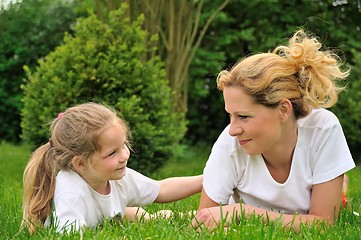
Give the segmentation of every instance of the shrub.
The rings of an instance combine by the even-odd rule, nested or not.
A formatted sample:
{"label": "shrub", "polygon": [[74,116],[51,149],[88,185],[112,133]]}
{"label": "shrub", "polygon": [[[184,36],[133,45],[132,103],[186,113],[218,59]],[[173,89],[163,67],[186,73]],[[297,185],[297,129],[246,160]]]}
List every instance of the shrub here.
{"label": "shrub", "polygon": [[185,129],[185,120],[183,115],[172,112],[171,92],[165,77],[165,72],[163,64],[157,56],[145,62],[143,55],[155,52],[153,41],[145,43],[147,33],[140,28],[144,18],[141,16],[131,24],[125,14],[125,4],[120,9],[111,12],[107,21],[102,22],[92,13],[88,18],[79,19],[74,30],[74,36],[67,34],[64,38],[64,43],[42,60],[38,61],[38,66],[33,73],[26,66],[27,79],[23,86],[24,94],[21,126],[23,139],[36,145],[46,142],[48,138],[48,123],[60,112],[72,105],[89,101],[102,103],[113,107],[128,121],[133,135],[133,146],[136,152],[129,161],[129,166],[142,172],[148,173],[160,166],[172,155],[174,146],[183,136]]}
{"label": "shrub", "polygon": [[342,125],[350,148],[355,159],[361,152],[359,147],[361,144],[361,101],[360,103],[361,95],[361,53],[354,49],[350,52],[352,52],[354,65],[352,66],[351,73],[347,81],[347,87],[345,92],[341,93],[339,101],[336,106],[331,109],[339,118]]}
{"label": "shrub", "polygon": [[32,70],[35,66],[38,58],[45,56],[62,41],[64,31],[70,31],[71,24],[76,20],[72,9],[74,2],[66,2],[59,0],[27,0],[25,1],[13,1],[4,9],[0,9],[0,37],[1,41],[0,48],[0,135],[1,140],[16,142],[20,141],[20,114],[22,106],[21,100],[22,94],[20,87],[22,80],[25,76],[23,69],[23,65],[28,65]]}

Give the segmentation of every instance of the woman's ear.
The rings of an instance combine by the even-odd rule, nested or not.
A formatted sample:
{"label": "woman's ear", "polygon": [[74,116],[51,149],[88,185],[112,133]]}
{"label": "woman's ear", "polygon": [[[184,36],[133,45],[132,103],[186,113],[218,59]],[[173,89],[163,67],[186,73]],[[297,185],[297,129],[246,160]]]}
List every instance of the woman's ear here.
{"label": "woman's ear", "polygon": [[74,156],[71,161],[74,169],[76,172],[81,173],[84,171],[85,166],[84,159],[80,156]]}
{"label": "woman's ear", "polygon": [[289,99],[285,99],[280,102],[279,107],[281,119],[283,121],[289,120],[290,116],[293,116],[293,107],[291,101]]}

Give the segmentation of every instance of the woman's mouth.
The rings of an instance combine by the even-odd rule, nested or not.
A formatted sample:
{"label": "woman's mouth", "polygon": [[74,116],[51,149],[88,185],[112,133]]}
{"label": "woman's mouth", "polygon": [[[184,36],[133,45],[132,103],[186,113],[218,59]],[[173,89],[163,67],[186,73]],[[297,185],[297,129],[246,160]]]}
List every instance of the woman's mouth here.
{"label": "woman's mouth", "polygon": [[249,140],[239,140],[239,144],[242,145],[244,145],[251,141],[251,139],[247,139]]}

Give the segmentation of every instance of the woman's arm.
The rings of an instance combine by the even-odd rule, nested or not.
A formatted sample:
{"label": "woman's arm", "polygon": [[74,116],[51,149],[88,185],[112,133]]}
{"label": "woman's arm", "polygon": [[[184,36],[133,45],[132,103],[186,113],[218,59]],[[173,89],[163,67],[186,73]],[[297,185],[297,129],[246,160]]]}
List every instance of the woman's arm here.
{"label": "woman's arm", "polygon": [[309,214],[305,215],[289,214],[283,214],[274,212],[244,204],[235,204],[222,206],[222,217],[221,215],[220,206],[213,206],[217,203],[210,199],[204,191],[202,193],[199,211],[192,223],[195,228],[202,224],[210,229],[214,229],[221,220],[221,219],[226,217],[227,222],[231,222],[234,216],[239,217],[244,210],[246,218],[252,214],[265,216],[264,221],[268,219],[272,221],[278,220],[282,221],[283,226],[292,228],[296,230],[299,230],[301,223],[311,223],[317,220],[323,220],[328,223],[333,224],[335,219],[338,215],[340,206],[341,193],[343,181],[343,175],[342,175],[332,180],[321,184],[314,185],[312,190],[311,203]]}
{"label": "woman's arm", "polygon": [[332,224],[334,223],[334,221],[338,216],[340,208],[340,204],[343,184],[344,175],[340,175],[340,176],[330,181],[324,183],[313,185],[311,197],[311,204],[309,214],[318,216],[323,219]]}
{"label": "woman's arm", "polygon": [[216,206],[219,206],[219,203],[216,202],[211,199],[206,193],[204,189],[205,188],[202,188],[202,192],[201,196],[198,210],[200,210],[204,208],[208,208]]}
{"label": "woman's arm", "polygon": [[203,175],[197,175],[199,176],[177,177],[169,178],[159,181],[160,187],[160,192],[154,202],[161,203],[172,202],[188,197],[192,195],[200,192],[202,188]]}

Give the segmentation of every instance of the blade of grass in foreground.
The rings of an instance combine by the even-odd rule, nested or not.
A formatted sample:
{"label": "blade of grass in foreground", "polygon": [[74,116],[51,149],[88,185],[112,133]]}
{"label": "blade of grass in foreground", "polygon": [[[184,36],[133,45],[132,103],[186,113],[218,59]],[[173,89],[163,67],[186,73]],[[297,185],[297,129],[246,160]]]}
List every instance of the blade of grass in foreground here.
{"label": "blade of grass in foreground", "polygon": [[[81,237],[80,233],[72,233],[66,236],[56,233],[54,229],[43,228],[36,234],[31,236],[25,231],[18,232],[22,216],[21,208],[22,180],[22,174],[30,152],[26,146],[15,146],[7,144],[0,144],[0,239],[7,239],[108,239],[207,239],[332,239],[360,239],[361,233],[361,217],[354,213],[361,214],[361,191],[360,187],[361,177],[361,168],[357,167],[348,173],[350,183],[348,192],[349,204],[347,209],[342,209],[339,218],[334,226],[330,227],[323,226],[319,227],[313,226],[306,226],[298,233],[285,229],[276,222],[265,223],[257,216],[251,216],[248,220],[244,217],[230,224],[228,229],[220,228],[211,233],[205,229],[199,233],[189,225],[193,217],[186,214],[182,216],[177,213],[185,213],[197,209],[199,201],[199,194],[175,203],[161,204],[152,204],[146,208],[149,212],[153,213],[161,209],[172,209],[175,213],[175,217],[168,220],[164,219],[155,219],[148,222],[130,222],[125,220],[120,222],[105,221],[104,225],[95,230],[87,229]],[[209,153],[209,148],[193,146],[195,147],[186,147],[187,152],[181,157],[172,160],[155,174],[160,179],[165,177],[198,174],[202,172],[204,165]]]}

